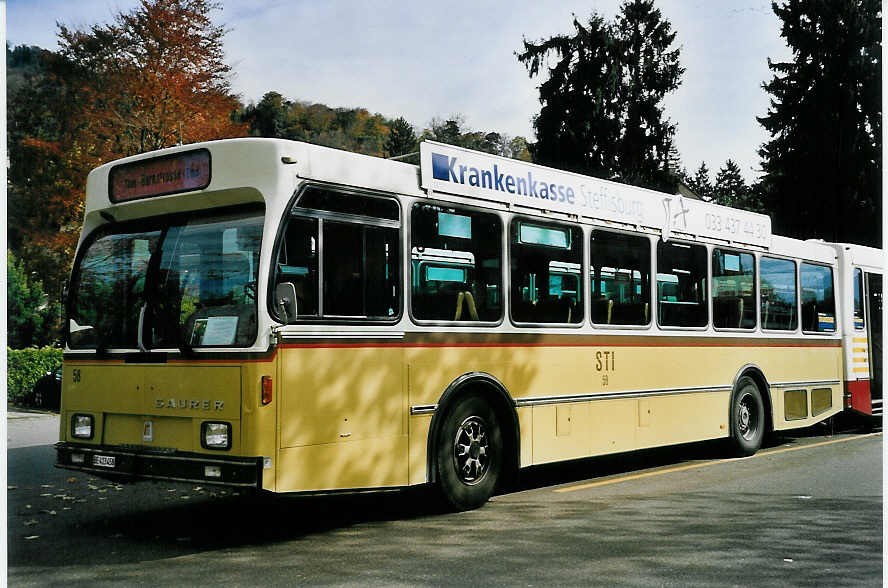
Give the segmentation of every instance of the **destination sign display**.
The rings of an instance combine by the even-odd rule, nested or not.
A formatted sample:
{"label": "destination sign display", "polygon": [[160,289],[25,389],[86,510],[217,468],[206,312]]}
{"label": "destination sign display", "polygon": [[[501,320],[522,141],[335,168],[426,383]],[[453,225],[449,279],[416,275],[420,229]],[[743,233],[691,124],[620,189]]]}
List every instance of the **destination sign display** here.
{"label": "destination sign display", "polygon": [[204,148],[151,159],[147,159],[115,166],[110,170],[109,185],[109,199],[116,203],[183,192],[203,189],[209,185],[211,176],[211,163],[210,152]]}
{"label": "destination sign display", "polygon": [[660,229],[664,240],[686,236],[699,236],[766,247],[770,245],[771,225],[769,216],[734,209],[684,197],[645,189],[438,143],[425,141],[420,146],[422,188],[435,192],[455,194],[472,198],[571,214],[629,225]]}

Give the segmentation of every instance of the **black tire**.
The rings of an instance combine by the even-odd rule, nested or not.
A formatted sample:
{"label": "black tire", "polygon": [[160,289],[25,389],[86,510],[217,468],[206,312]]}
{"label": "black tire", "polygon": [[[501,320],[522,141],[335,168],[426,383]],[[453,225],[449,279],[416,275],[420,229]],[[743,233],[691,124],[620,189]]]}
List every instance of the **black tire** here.
{"label": "black tire", "polygon": [[730,429],[731,433],[730,446],[733,454],[739,457],[752,456],[761,446],[764,436],[766,424],[766,417],[761,392],[758,386],[752,378],[743,375],[738,381],[732,396],[730,412]]}
{"label": "black tire", "polygon": [[480,395],[470,394],[456,400],[446,414],[436,441],[436,463],[438,487],[448,505],[458,511],[474,509],[483,505],[493,493],[503,468],[503,442],[501,426],[494,410]]}

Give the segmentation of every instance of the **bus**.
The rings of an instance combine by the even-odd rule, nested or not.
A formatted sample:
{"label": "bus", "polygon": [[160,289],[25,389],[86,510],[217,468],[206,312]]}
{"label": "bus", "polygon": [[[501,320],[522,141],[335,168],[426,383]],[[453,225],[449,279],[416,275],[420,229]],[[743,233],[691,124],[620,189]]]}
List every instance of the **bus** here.
{"label": "bus", "polygon": [[883,414],[882,407],[882,288],[884,255],[882,250],[853,244],[837,243],[832,245],[836,250],[838,262],[838,294],[842,311],[840,318],[842,324],[845,407],[848,412],[865,418],[872,417],[872,424],[880,421]]}
{"label": "bus", "polygon": [[752,455],[767,433],[810,426],[842,411],[844,390],[842,287],[835,247],[772,235],[770,217],[432,142],[421,143],[419,166],[287,140],[247,138],[186,145],[125,158],[96,168],[88,176],[83,227],[67,291],[63,390],[56,466],[116,479],[181,481],[289,493],[358,492],[432,484],[454,510],[477,508],[529,466],[682,443],[721,439],[736,456]]}

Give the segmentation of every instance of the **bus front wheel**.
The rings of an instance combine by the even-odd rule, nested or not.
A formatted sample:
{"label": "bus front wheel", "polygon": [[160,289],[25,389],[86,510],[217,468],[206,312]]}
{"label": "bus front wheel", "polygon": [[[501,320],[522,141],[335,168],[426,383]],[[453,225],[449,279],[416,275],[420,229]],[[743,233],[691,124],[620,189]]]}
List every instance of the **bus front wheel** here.
{"label": "bus front wheel", "polygon": [[448,412],[440,429],[436,449],[438,486],[443,497],[450,506],[457,510],[470,510],[482,506],[494,492],[503,465],[503,442],[501,426],[493,408],[480,395],[470,394],[458,399]]}
{"label": "bus front wheel", "polygon": [[753,455],[761,446],[764,436],[766,420],[764,406],[760,390],[754,380],[747,376],[742,376],[738,382],[732,397],[730,418],[731,432],[731,449],[736,456],[743,457]]}

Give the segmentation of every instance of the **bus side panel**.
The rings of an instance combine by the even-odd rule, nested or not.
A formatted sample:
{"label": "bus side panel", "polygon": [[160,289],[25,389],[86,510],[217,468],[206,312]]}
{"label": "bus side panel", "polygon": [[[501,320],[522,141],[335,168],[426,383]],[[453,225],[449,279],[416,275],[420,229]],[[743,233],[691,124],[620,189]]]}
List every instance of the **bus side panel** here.
{"label": "bus side panel", "polygon": [[[841,350],[838,345],[818,346],[801,345],[791,341],[784,346],[749,346],[698,344],[691,341],[675,346],[651,339],[651,345],[627,346],[491,346],[439,348],[413,348],[409,350],[409,406],[435,405],[448,385],[461,375],[473,371],[489,373],[500,380],[515,400],[538,404],[519,409],[521,427],[521,466],[565,459],[725,437],[729,435],[729,407],[732,383],[743,365],[754,364],[764,372],[769,383],[840,381],[841,377]],[[776,430],[809,426],[842,410],[840,385],[804,385],[806,410],[801,419],[785,419],[784,388],[776,387],[771,390],[773,424]],[[424,454],[427,442],[427,426],[419,416],[413,416],[411,431],[411,482],[424,480]],[[639,394],[639,398],[569,401],[568,395]],[[813,415],[815,405],[822,412]]]}
{"label": "bus side panel", "polygon": [[407,403],[403,365],[403,349],[397,346],[367,345],[356,343],[293,343],[279,347],[282,378],[280,393],[280,447],[277,480],[277,491],[305,491],[378,487],[406,485],[408,480]]}
{"label": "bus side panel", "polygon": [[348,441],[299,447],[281,448],[278,461],[277,492],[289,492],[339,490],[403,486],[407,484],[407,436],[403,435],[394,437]]}
{"label": "bus side panel", "polygon": [[[840,383],[843,377],[842,350],[839,346],[821,347],[775,347],[758,354],[758,362],[769,384],[772,407],[772,421],[774,430],[787,430],[810,426],[840,412],[843,407],[843,387]],[[813,384],[809,382],[836,382],[827,384]],[[796,414],[800,406],[803,414]],[[829,390],[825,399],[823,390]]]}

